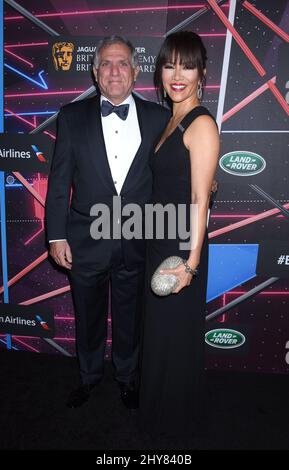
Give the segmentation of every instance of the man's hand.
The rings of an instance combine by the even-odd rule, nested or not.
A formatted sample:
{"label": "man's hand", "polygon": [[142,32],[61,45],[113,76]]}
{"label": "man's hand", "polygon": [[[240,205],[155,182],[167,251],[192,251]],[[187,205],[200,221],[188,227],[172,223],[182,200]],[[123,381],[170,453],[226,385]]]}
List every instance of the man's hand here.
{"label": "man's hand", "polygon": [[72,256],[70,247],[67,241],[65,240],[63,241],[59,241],[51,242],[50,245],[50,254],[54,260],[58,265],[67,269],[71,270],[72,264]]}

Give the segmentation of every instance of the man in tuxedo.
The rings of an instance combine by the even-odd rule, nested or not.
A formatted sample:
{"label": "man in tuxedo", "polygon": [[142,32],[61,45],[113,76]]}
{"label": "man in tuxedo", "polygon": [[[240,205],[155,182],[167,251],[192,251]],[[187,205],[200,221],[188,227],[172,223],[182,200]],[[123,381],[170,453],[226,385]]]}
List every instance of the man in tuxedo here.
{"label": "man in tuxedo", "polygon": [[[135,50],[130,42],[114,35],[101,41],[95,54],[93,71],[100,92],[97,97],[68,104],[60,110],[58,118],[58,130],[55,151],[49,179],[46,207],[47,236],[50,246],[50,254],[57,264],[69,271],[76,318],[76,342],[81,380],[80,386],[71,392],[67,402],[67,407],[74,408],[80,406],[89,399],[92,390],[102,380],[107,329],[107,319],[109,292],[109,281],[111,286],[112,344],[112,359],[115,371],[115,378],[120,387],[122,400],[126,407],[131,409],[137,407],[137,381],[140,319],[144,283],[145,239],[109,238],[93,239],[89,231],[95,218],[90,215],[92,206],[99,202],[108,206],[113,219],[113,197],[118,196],[121,206],[133,202],[143,208],[150,198],[152,187],[152,176],[149,164],[149,157],[168,121],[170,112],[155,103],[142,100],[132,94],[133,86],[139,72]],[[125,219],[121,217],[116,222],[121,225]]]}

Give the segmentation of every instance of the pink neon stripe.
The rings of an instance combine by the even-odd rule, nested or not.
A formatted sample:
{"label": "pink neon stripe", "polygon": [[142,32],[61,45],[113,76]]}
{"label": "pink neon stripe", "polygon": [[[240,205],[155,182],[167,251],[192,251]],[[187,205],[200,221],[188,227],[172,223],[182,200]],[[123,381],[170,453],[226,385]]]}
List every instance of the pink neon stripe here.
{"label": "pink neon stripe", "polygon": [[66,292],[70,291],[70,286],[66,286],[55,290],[41,295],[27,300],[20,303],[20,305],[31,305],[42,301],[55,296],[60,295]]}
{"label": "pink neon stripe", "polygon": [[34,68],[34,64],[25,59],[14,53],[10,51],[9,51],[5,46],[4,51],[7,53],[11,55],[21,61],[27,64],[32,68]]}
{"label": "pink neon stripe", "polygon": [[[263,291],[256,294],[257,295],[289,295],[289,292],[279,291]],[[225,293],[227,294],[226,295],[232,294],[235,295],[240,294],[244,294],[248,292],[246,291],[229,291]]]}
{"label": "pink neon stripe", "polygon": [[[5,111],[8,112],[15,117],[24,122],[33,128],[36,128],[35,118],[34,120],[34,123],[32,123],[26,119],[21,116],[18,115],[12,111],[6,108]],[[48,135],[50,137],[54,140],[57,138],[51,133],[47,131],[44,131],[44,134]]]}
{"label": "pink neon stripe", "polygon": [[[12,278],[8,281],[8,287],[10,287],[32,270],[48,257],[48,252],[45,252],[39,257],[22,270]],[[3,286],[1,286],[0,289],[0,294],[3,293]]]}
{"label": "pink neon stripe", "polygon": [[[47,42],[36,42],[34,43],[24,43],[14,44],[16,43],[10,44],[5,44],[4,47],[7,48],[29,47],[38,46],[42,46],[50,44]],[[224,33],[200,33],[198,34],[202,37],[224,37],[227,35]],[[163,36],[158,36],[161,37]]]}
{"label": "pink neon stripe", "polygon": [[56,338],[52,338],[56,341],[64,341],[71,342],[75,342],[75,338],[70,338],[58,337],[54,337]]}
{"label": "pink neon stripe", "polygon": [[[48,135],[50,137],[54,140],[56,140],[56,136],[55,136],[51,133],[47,131],[44,131],[44,134]],[[36,128],[36,125],[35,126]]]}
{"label": "pink neon stripe", "polygon": [[229,21],[226,16],[222,11],[220,7],[215,3],[215,0],[207,0],[211,7],[222,22],[231,33],[234,38],[249,60],[255,68],[259,74],[262,76],[266,75],[266,72],[258,60],[254,55],[236,30]]}
{"label": "pink neon stripe", "polygon": [[[14,284],[20,279],[23,277],[35,267],[43,261],[48,257],[48,252],[46,251],[29,265],[8,281],[8,285],[9,287]],[[18,172],[13,172],[14,175],[28,190],[44,207],[45,203],[45,202],[43,198],[36,192],[22,175]],[[3,285],[0,289],[0,293],[3,293]]]}
{"label": "pink neon stripe", "polygon": [[199,36],[204,37],[226,37],[226,33],[199,33]]}
{"label": "pink neon stripe", "polygon": [[46,92],[40,93],[42,92],[37,93],[19,94],[9,94],[5,95],[5,98],[25,97],[45,96],[53,95],[57,95],[76,94],[80,94],[84,92],[86,90],[70,90],[68,91],[60,91],[50,92]]}
{"label": "pink neon stripe", "polygon": [[[59,337],[54,337],[56,338],[52,338],[56,341],[60,341],[75,342],[75,338],[71,338]],[[111,339],[107,339],[106,342],[107,343],[112,343],[112,340]]]}
{"label": "pink neon stripe", "polygon": [[[268,295],[266,296],[275,295],[289,295],[289,292],[270,291],[263,291],[256,294],[257,295]],[[226,304],[226,295],[232,294],[233,295],[245,294],[248,291],[229,291],[222,295],[223,301],[223,306],[227,305]],[[227,315],[225,312],[220,318],[220,323],[223,323],[225,320],[226,322]]]}
{"label": "pink neon stripe", "polygon": [[[276,208],[261,213],[254,216],[241,221],[211,232],[209,233],[208,238],[212,238],[237,229],[250,224],[268,217],[279,213],[281,211],[280,210]],[[288,207],[289,209],[289,202],[282,206],[287,209]]]}
{"label": "pink neon stripe", "polygon": [[[55,136],[51,133],[47,131],[43,131],[43,133],[47,135],[53,139],[54,140],[56,140],[56,136]],[[35,126],[36,128],[36,125]]]}
{"label": "pink neon stripe", "polygon": [[[136,86],[135,91],[155,91],[155,87],[137,87]],[[207,85],[203,88],[208,89],[219,89],[220,87],[220,85]]]}
{"label": "pink neon stripe", "polygon": [[[45,252],[38,258],[24,269],[8,281],[8,285],[9,287],[16,283],[18,280],[24,276],[33,269],[44,260],[48,257],[48,252]],[[31,192],[34,197],[44,206],[45,205],[45,201],[41,197],[31,186],[23,176],[18,172],[13,172],[14,176],[27,188],[29,192]],[[3,285],[0,289],[0,293],[4,292],[3,291]]]}
{"label": "pink neon stripe", "polygon": [[289,106],[276,86],[276,85],[269,80],[268,82],[267,82],[270,89],[273,94],[281,106],[287,114],[289,117]]}
{"label": "pink neon stripe", "polygon": [[[226,313],[222,314],[220,318],[217,320],[221,323],[224,323],[226,320]],[[226,304],[226,293],[224,293],[222,297],[222,303],[223,305],[221,306],[225,306]]]}
{"label": "pink neon stripe", "polygon": [[[201,4],[188,5],[166,6],[161,6],[137,7],[124,8],[106,9],[92,10],[88,10],[69,12],[61,12],[49,13],[37,14],[33,16],[40,18],[50,17],[65,16],[77,16],[82,15],[101,14],[124,13],[131,13],[151,11],[162,11],[183,9],[184,10],[194,9],[198,9],[206,7],[206,4]],[[10,20],[23,19],[23,16],[13,16],[9,17],[6,17],[5,20]],[[228,7],[228,3],[222,6],[224,7]]]}
{"label": "pink neon stripe", "polygon": [[[239,103],[228,111],[223,115],[222,122],[224,122],[227,120],[243,108],[252,101],[259,96],[269,88],[268,82],[267,82],[249,95]],[[275,75],[270,81],[274,83],[275,83],[276,79]]]}
{"label": "pink neon stripe", "polygon": [[[252,215],[244,214],[239,214],[235,215],[229,214],[231,215],[225,214],[221,214],[213,215],[213,214],[209,217],[212,218],[248,218],[253,217],[257,214],[250,214]],[[280,215],[276,216],[278,217],[281,218],[284,218],[284,215],[282,214]]]}
{"label": "pink neon stripe", "polygon": [[246,0],[243,2],[243,6],[246,8],[259,19],[270,28],[278,35],[287,42],[289,42],[289,35],[286,33],[279,27],[263,14],[258,10],[251,4]]}
{"label": "pink neon stripe", "polygon": [[[66,316],[68,317],[56,316],[54,318],[55,320],[64,321],[68,320],[70,321],[74,321],[75,319],[74,315],[73,317]],[[111,323],[111,318],[108,318],[107,321],[109,323]]]}
{"label": "pink neon stripe", "polygon": [[7,112],[12,115],[16,117],[23,122],[24,122],[30,126],[34,128],[34,127],[33,123],[32,123],[26,119],[21,116],[20,116],[16,114],[12,111],[7,108],[5,108],[5,112]]}
{"label": "pink neon stripe", "polygon": [[136,86],[135,91],[155,91],[155,87],[137,87]]}
{"label": "pink neon stripe", "polygon": [[24,242],[25,247],[26,246],[33,240],[42,232],[43,232],[44,228],[44,226],[42,226],[38,231],[34,233],[31,237]]}
{"label": "pink neon stripe", "polygon": [[[16,335],[18,336],[13,335],[13,338],[24,338],[38,340],[40,339],[40,337],[21,335]],[[2,336],[2,337],[7,335],[1,335],[0,334],[0,338]]]}
{"label": "pink neon stripe", "polygon": [[[23,98],[27,97],[46,96],[61,95],[80,94],[82,93],[86,90],[84,89],[80,90],[75,90],[57,91],[47,92],[25,93],[19,93],[7,94],[6,93],[5,98],[12,98],[23,97]],[[151,91],[156,89],[153,87],[136,87],[135,90],[138,91]],[[213,89],[219,89],[221,85],[208,85],[204,88]]]}
{"label": "pink neon stripe", "polygon": [[219,215],[221,214],[213,215],[213,214],[209,217],[212,218],[245,218],[252,217],[256,214],[252,214],[248,216],[248,214],[238,214],[234,215],[230,214],[231,215],[223,214]]}
{"label": "pink neon stripe", "polygon": [[10,44],[5,44],[4,47],[7,48],[27,47],[34,46],[38,46],[47,45],[50,43],[46,42],[37,42],[35,43],[31,42],[33,43],[28,43]]}
{"label": "pink neon stripe", "polygon": [[276,80],[276,76],[275,76],[269,80],[263,85],[256,90],[251,94],[226,113],[223,115],[222,122],[224,122],[227,120],[248,104],[253,101],[253,100],[264,92],[269,88],[287,114],[289,115],[289,106],[278,89],[275,84]]}
{"label": "pink neon stripe", "polygon": [[[54,336],[53,340],[65,341],[70,342],[75,342],[75,338],[56,337],[55,337]],[[33,340],[41,338],[40,337],[28,336],[24,336],[18,335],[17,338],[20,338],[35,339]],[[113,341],[109,339],[108,338],[107,343],[111,343]],[[7,336],[5,335],[0,335],[1,336]],[[36,350],[36,352],[40,352],[38,351]],[[17,339],[18,341],[20,340],[18,339]]]}
{"label": "pink neon stripe", "polygon": [[[135,90],[138,91],[155,90],[155,87],[136,87]],[[220,87],[220,85],[206,85],[205,88],[214,89],[219,89]]]}
{"label": "pink neon stripe", "polygon": [[[31,350],[35,352],[40,353],[40,351],[24,342],[19,339],[19,337],[13,336],[13,339],[26,347]],[[29,338],[28,336],[27,338]],[[33,338],[35,338],[34,336]]]}
{"label": "pink neon stripe", "polygon": [[44,208],[45,205],[45,201],[39,194],[28,182],[19,172],[13,172],[14,176],[19,180],[37,200]]}

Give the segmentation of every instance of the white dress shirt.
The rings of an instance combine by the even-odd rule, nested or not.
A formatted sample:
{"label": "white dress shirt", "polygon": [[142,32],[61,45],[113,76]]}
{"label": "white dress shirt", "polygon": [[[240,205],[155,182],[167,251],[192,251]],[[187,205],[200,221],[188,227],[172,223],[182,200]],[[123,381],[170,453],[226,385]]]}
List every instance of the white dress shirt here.
{"label": "white dress shirt", "polygon": [[[126,120],[122,120],[115,112],[105,117],[101,116],[101,120],[105,144],[108,161],[113,181],[118,195],[119,195],[122,187],[135,156],[141,143],[141,135],[138,120],[136,107],[134,99],[132,95],[129,95],[121,104],[129,104],[129,111]],[[109,101],[105,96],[101,95],[100,101],[106,100]],[[62,241],[66,239],[60,239],[58,240],[49,240],[49,242]]]}
{"label": "white dress shirt", "polygon": [[[134,158],[141,143],[141,137],[135,102],[133,96],[131,95],[119,104],[129,104],[129,112],[126,120],[121,120],[115,112],[105,117],[101,116],[101,120],[107,156],[113,181],[118,195],[120,194],[122,187]],[[101,102],[108,99],[103,96],[101,96]]]}

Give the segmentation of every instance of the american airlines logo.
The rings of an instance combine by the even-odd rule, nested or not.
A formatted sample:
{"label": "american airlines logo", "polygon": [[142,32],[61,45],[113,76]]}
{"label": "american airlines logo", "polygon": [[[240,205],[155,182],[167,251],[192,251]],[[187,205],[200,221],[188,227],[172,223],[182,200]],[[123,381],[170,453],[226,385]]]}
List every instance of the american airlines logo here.
{"label": "american airlines logo", "polygon": [[40,315],[36,315],[36,320],[40,323],[41,327],[45,330],[50,330],[50,329],[46,321],[44,321],[42,317]]}
{"label": "american airlines logo", "polygon": [[[20,158],[25,159],[30,159],[31,157],[31,152],[29,151],[25,151],[17,150],[13,148],[6,149],[4,148],[5,149],[0,149],[0,157],[3,158],[9,158],[16,159]],[[46,162],[46,159],[41,151],[40,152],[36,146],[37,145],[31,145],[32,148],[35,153],[35,154],[40,162]]]}
{"label": "american airlines logo", "polygon": [[44,337],[52,338],[54,335],[54,320],[53,311],[43,306],[39,312],[39,308],[35,308],[30,306],[17,305],[13,304],[0,304],[0,334],[8,334],[25,336]]}
{"label": "american airlines logo", "polygon": [[18,134],[5,134],[1,136],[0,157],[0,171],[37,171],[43,173],[48,173],[54,146],[54,142],[47,136],[42,134],[40,135]]}
{"label": "american airlines logo", "polygon": [[29,151],[24,151],[16,150],[13,148],[11,148],[7,149],[4,148],[0,149],[0,157],[4,159],[8,159],[6,158],[13,159],[24,159],[31,158],[31,152]]}
{"label": "american airlines logo", "polygon": [[41,151],[39,151],[37,147],[35,146],[37,145],[33,145],[31,146],[35,153],[37,157],[40,162],[46,162],[46,159]]}

